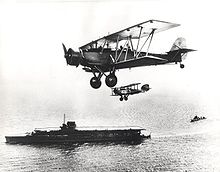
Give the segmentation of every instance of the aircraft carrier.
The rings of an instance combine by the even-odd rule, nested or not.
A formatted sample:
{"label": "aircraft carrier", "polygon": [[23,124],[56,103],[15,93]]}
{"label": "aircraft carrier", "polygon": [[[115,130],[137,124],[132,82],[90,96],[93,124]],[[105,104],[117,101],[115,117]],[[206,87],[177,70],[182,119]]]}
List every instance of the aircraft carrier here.
{"label": "aircraft carrier", "polygon": [[77,143],[100,142],[138,142],[142,141],[142,139],[146,138],[150,138],[150,135],[146,136],[142,134],[141,135],[141,131],[146,129],[144,129],[140,127],[124,127],[102,128],[98,128],[100,129],[88,127],[84,128],[80,127],[76,127],[76,123],[73,121],[68,121],[67,124],[63,123],[63,124],[60,128],[56,130],[40,129],[36,129],[32,132],[22,136],[5,136],[6,140],[6,143],[15,144],[41,144],[45,143],[49,144],[70,143]]}

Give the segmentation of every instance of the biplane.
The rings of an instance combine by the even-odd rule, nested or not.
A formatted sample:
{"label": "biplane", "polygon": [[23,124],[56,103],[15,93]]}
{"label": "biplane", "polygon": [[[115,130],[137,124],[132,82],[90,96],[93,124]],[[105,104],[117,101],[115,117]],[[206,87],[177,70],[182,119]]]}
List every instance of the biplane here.
{"label": "biplane", "polygon": [[186,48],[185,38],[178,38],[174,43],[170,51],[165,53],[161,54],[150,53],[149,50],[154,34],[163,31],[179,26],[179,24],[156,20],[150,20],[143,22],[98,39],[80,47],[79,48],[79,52],[75,52],[72,48],[67,49],[63,43],[64,56],[68,65],[77,66],[81,65],[84,67],[82,69],[93,74],[93,76],[90,81],[90,85],[97,90],[101,85],[101,79],[104,74],[105,78],[105,82],[108,87],[114,87],[117,83],[116,70],[128,68],[141,67],[139,66],[161,65],[171,63],[179,63],[181,68],[184,68],[184,64],[182,64],[182,61],[185,57],[187,53],[195,50]]}
{"label": "biplane", "polygon": [[112,95],[110,96],[120,96],[119,100],[121,101],[125,100],[126,101],[128,100],[128,96],[131,95],[142,93],[149,91],[151,89],[148,84],[144,84],[141,88],[142,89],[139,89],[139,85],[142,83],[134,83],[129,85],[118,87],[112,88]]}

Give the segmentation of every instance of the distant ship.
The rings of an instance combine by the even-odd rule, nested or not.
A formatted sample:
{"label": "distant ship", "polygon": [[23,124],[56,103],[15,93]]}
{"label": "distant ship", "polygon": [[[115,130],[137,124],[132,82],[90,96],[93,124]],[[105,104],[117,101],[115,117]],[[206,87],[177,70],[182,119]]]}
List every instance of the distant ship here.
{"label": "distant ship", "polygon": [[206,117],[199,117],[196,115],[193,119],[192,118],[190,122],[193,122],[206,119]]}
{"label": "distant ship", "polygon": [[151,135],[146,136],[142,134],[141,135],[141,131],[146,129],[144,129],[140,127],[124,127],[98,128],[100,129],[88,127],[84,128],[80,127],[78,128],[76,127],[76,123],[73,121],[68,121],[66,125],[65,122],[64,122],[60,129],[55,130],[39,129],[35,129],[34,131],[23,136],[5,136],[6,140],[6,143],[15,144],[40,144],[47,143],[51,144],[68,143],[77,143],[100,142],[139,142],[143,140],[141,139],[147,138],[151,138]]}

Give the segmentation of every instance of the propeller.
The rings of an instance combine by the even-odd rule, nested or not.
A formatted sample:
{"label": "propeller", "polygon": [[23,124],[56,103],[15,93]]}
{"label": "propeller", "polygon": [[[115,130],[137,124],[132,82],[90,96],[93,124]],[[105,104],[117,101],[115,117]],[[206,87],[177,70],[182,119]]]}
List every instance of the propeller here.
{"label": "propeller", "polygon": [[75,52],[72,48],[69,48],[67,51],[67,49],[63,43],[62,44],[64,52],[64,57],[66,60],[68,66],[68,64],[71,65],[78,67],[80,63],[80,54],[79,52]]}

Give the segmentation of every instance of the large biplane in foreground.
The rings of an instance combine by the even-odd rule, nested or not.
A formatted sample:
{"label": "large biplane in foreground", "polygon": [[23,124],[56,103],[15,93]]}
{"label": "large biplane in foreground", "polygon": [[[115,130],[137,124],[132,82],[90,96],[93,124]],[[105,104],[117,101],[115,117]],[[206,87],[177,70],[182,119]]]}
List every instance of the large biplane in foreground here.
{"label": "large biplane in foreground", "polygon": [[131,95],[142,93],[149,91],[151,89],[148,84],[144,84],[141,88],[140,90],[138,87],[141,83],[134,83],[129,85],[118,87],[112,88],[112,95],[110,96],[120,96],[119,100],[121,101],[125,100],[126,101],[128,100],[128,96]]}
{"label": "large biplane in foreground", "polygon": [[[179,24],[156,20],[149,20],[144,22],[143,22],[114,33],[101,38],[79,47],[79,52],[75,52],[72,48],[67,49],[63,43],[63,47],[67,64],[78,67],[79,65],[83,65],[83,70],[93,73],[94,76],[91,78],[90,83],[91,86],[96,89],[101,86],[101,79],[104,74],[105,78],[105,82],[108,87],[114,87],[117,83],[117,78],[115,74],[116,70],[127,68],[139,67],[141,66],[160,65],[170,63],[180,63],[180,67],[184,69],[184,65],[182,63],[183,57],[185,57],[187,53],[194,50],[186,48],[185,38],[178,38],[174,43],[170,51],[164,54],[160,54],[150,53],[149,50],[154,34],[163,31],[167,30],[171,28],[179,26]],[[146,48],[144,52],[144,47]]]}

